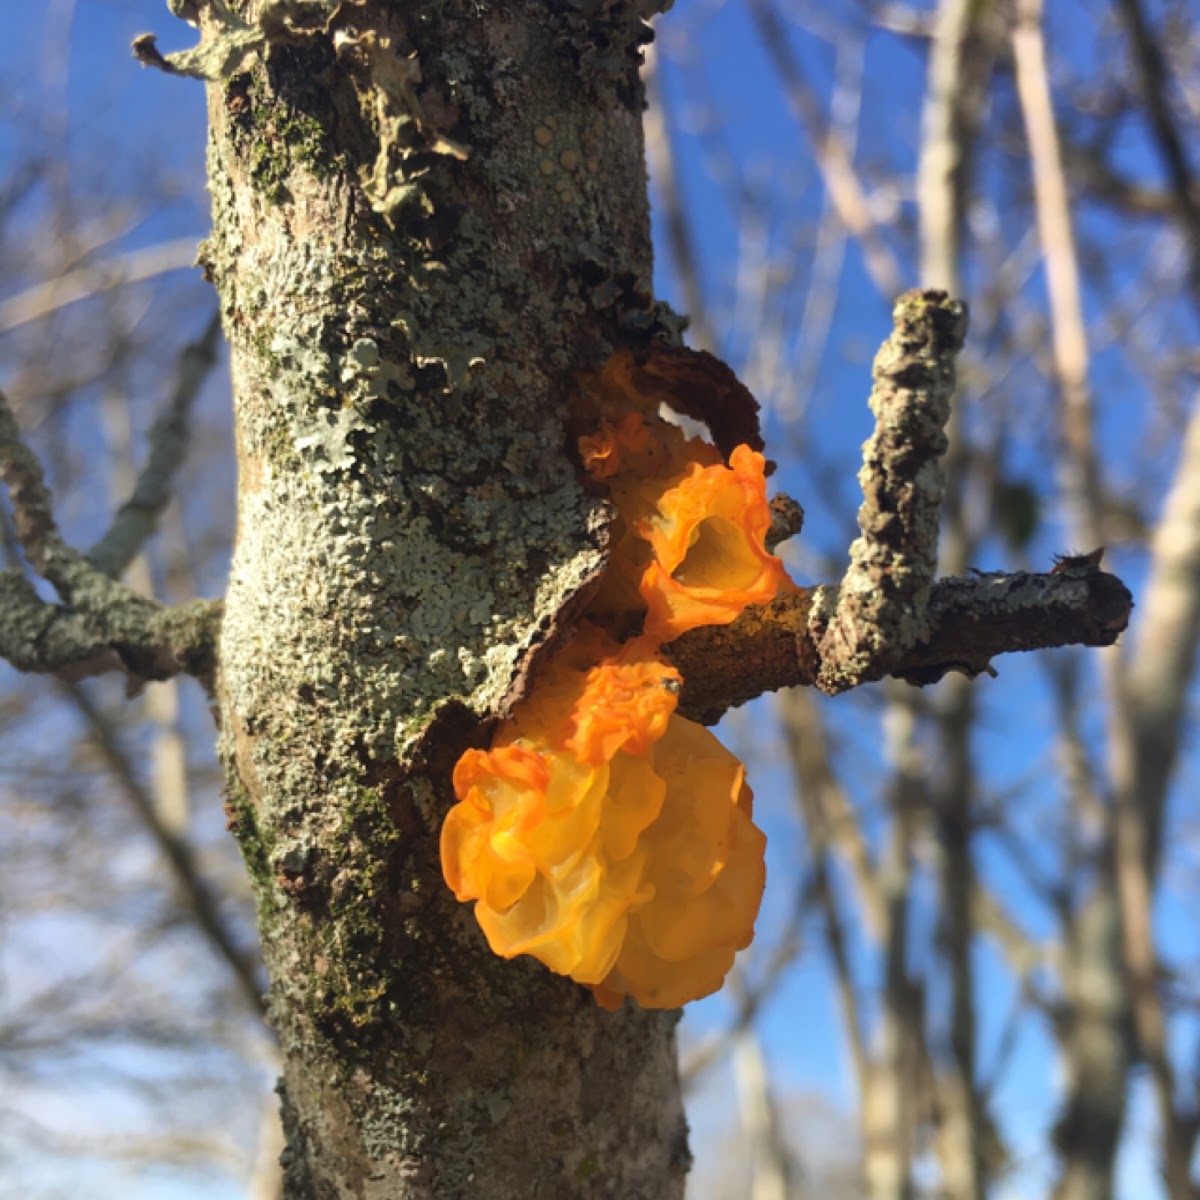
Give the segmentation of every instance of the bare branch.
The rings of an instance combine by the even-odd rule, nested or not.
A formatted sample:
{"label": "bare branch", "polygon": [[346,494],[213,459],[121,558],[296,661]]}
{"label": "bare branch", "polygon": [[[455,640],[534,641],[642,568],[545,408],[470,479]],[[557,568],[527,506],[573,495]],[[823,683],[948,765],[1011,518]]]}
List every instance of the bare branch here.
{"label": "bare branch", "polygon": [[1188,690],[1195,675],[1197,646],[1200,641],[1200,401],[1185,432],[1180,459],[1152,540],[1150,570],[1141,603],[1144,611],[1134,648],[1125,664],[1125,686],[1135,742],[1136,783],[1126,774],[1119,785],[1135,793],[1147,825],[1147,858],[1152,863],[1157,861],[1162,809],[1171,775],[1177,762],[1186,713]]}
{"label": "bare branch", "polygon": [[162,606],[108,577],[62,539],[53,515],[51,498],[37,459],[23,442],[6,397],[0,392],[0,476],[8,486],[18,538],[31,566],[58,591],[62,606],[43,600],[30,580],[18,568],[0,573],[0,654],[20,670],[55,674],[65,679],[77,679],[113,669],[123,669],[140,679],[163,679],[185,672],[209,685],[214,672],[216,635],[222,610],[219,602],[198,601],[175,608]]}
{"label": "bare branch", "polygon": [[1151,575],[1146,590],[1147,609],[1137,647],[1122,676],[1113,670],[1114,715],[1110,727],[1110,760],[1116,798],[1115,827],[1116,882],[1121,905],[1135,1029],[1140,1050],[1154,1078],[1163,1129],[1165,1172],[1170,1200],[1191,1196],[1190,1164],[1200,1124],[1195,1096],[1179,1097],[1160,985],[1162,963],[1155,944],[1152,915],[1166,788],[1178,756],[1188,686],[1193,679],[1200,620],[1200,408],[1190,422],[1182,457],[1154,538]]}
{"label": "bare branch", "polygon": [[865,496],[857,518],[862,535],[850,548],[851,561],[837,594],[820,592],[813,598],[816,624],[831,612],[818,640],[821,665],[818,686],[833,694],[886,671],[886,663],[901,656],[921,633],[926,600],[936,567],[938,517],[944,482],[939,460],[947,446],[944,430],[955,385],[954,358],[962,348],[967,322],[965,306],[940,292],[906,292],[894,309],[895,331],[876,356],[870,406],[877,420],[874,434],[864,447],[864,465],[859,476]]}
{"label": "bare branch", "polygon": [[930,48],[922,126],[921,149],[916,182],[920,228],[921,265],[920,280],[923,286],[943,288],[957,294],[960,290],[961,239],[969,180],[970,158],[987,93],[993,55],[990,36],[981,35],[980,27],[990,10],[963,0],[946,0],[938,6]]}
{"label": "bare branch", "polygon": [[799,1171],[786,1141],[772,1094],[768,1062],[758,1035],[752,1027],[737,1032],[733,1044],[734,1077],[738,1096],[739,1116],[750,1151],[752,1176],[750,1186],[751,1200],[785,1200],[794,1187]]}
{"label": "bare branch", "polygon": [[[934,1071],[941,1183],[947,1200],[980,1200],[988,1191],[987,1133],[993,1129],[979,1084],[976,984],[972,944],[975,929],[972,896],[979,884],[972,848],[978,787],[970,734],[975,718],[976,692],[963,676],[948,678],[934,705],[937,769],[925,768],[939,887],[936,950],[949,985],[949,1012],[928,1029],[925,1038],[940,1069]],[[962,247],[972,167],[997,47],[1002,43],[999,13],[966,0],[940,0],[928,59],[917,180],[921,285],[960,293],[963,267]],[[965,504],[970,453],[964,409],[956,403],[946,428],[944,531],[940,546],[943,569],[965,572],[978,540]]]}
{"label": "bare branch", "polygon": [[936,15],[924,10],[919,10],[906,4],[889,2],[877,5],[870,11],[869,18],[872,24],[880,29],[894,34],[900,37],[923,41],[932,37],[936,27]]}
{"label": "bare branch", "polygon": [[877,289],[885,296],[895,296],[902,288],[902,275],[895,256],[883,238],[844,145],[835,137],[828,136],[818,102],[810,91],[801,68],[791,51],[786,29],[769,0],[751,0],[749,8],[764,50],[780,78],[790,105],[798,119],[829,194],[843,224],[860,243],[866,267]]}
{"label": "bare branch", "polygon": [[685,1092],[693,1089],[704,1074],[726,1056],[740,1032],[753,1028],[767,1002],[771,999],[800,954],[807,908],[805,901],[808,886],[801,882],[787,929],[772,950],[762,970],[750,985],[735,971],[736,987],[731,990],[736,1002],[736,1010],[728,1025],[707,1035],[694,1050],[680,1063],[680,1076]]}
{"label": "bare branch", "polygon": [[218,902],[204,879],[187,840],[173,832],[164,819],[152,797],[137,776],[119,744],[115,731],[84,690],[76,684],[65,684],[64,689],[91,729],[94,742],[138,817],[155,843],[169,869],[188,911],[200,932],[229,967],[250,1010],[260,1016],[264,1016],[263,985],[255,959],[238,947],[220,911]]}
{"label": "bare branch", "polygon": [[642,73],[646,88],[648,105],[644,119],[647,161],[657,188],[666,233],[690,325],[692,345],[715,352],[719,351],[710,324],[691,221],[676,170],[676,134],[673,117],[660,81],[661,65],[659,55],[652,46],[647,49],[645,66]]}
{"label": "bare branch", "polygon": [[1139,0],[1118,0],[1118,5],[1130,33],[1135,61],[1153,132],[1170,181],[1176,212],[1186,231],[1190,254],[1189,273],[1193,301],[1200,311],[1200,202],[1182,138],[1177,127],[1166,93],[1170,77],[1168,66],[1158,44],[1152,35]]}
{"label": "bare branch", "polygon": [[115,578],[122,574],[154,531],[158,518],[171,499],[174,478],[185,458],[188,446],[191,409],[203,383],[215,365],[220,334],[220,316],[215,312],[200,339],[185,348],[179,358],[174,389],[167,409],[151,429],[149,454],[131,496],[118,511],[110,528],[87,553],[88,560],[100,571]]}
{"label": "bare branch", "polygon": [[[823,920],[826,947],[833,969],[841,1011],[858,1087],[864,1094],[869,1085],[866,1025],[850,965],[849,942],[830,872],[830,849],[835,837],[829,817],[830,802],[827,794],[838,789],[826,755],[827,739],[813,695],[793,688],[780,695],[780,709],[784,737],[794,779],[794,793],[805,828],[813,876],[813,889]],[[875,881],[871,878],[867,889],[880,910]],[[881,910],[876,918],[880,928],[884,922]]]}
{"label": "bare branch", "polygon": [[[792,373],[787,389],[790,399],[783,411],[793,418],[816,392],[820,371],[833,325],[848,242],[844,225],[833,196],[827,188],[822,199],[818,228],[815,235],[812,262],[806,286]],[[830,136],[843,146],[848,160],[853,161],[861,130],[865,65],[865,46],[860,38],[846,38],[838,41],[833,93],[830,99]],[[784,367],[780,362],[767,378],[774,390],[780,390],[774,379],[783,373]]]}
{"label": "bare branch", "polygon": [[[1088,383],[1088,350],[1076,252],[1060,150],[1053,117],[1041,27],[1041,0],[1020,0],[1013,44],[1018,88],[1033,165],[1036,206],[1050,292],[1055,362],[1062,395],[1068,494],[1077,527],[1089,545],[1096,543],[1103,495],[1095,453],[1091,399]],[[1105,672],[1113,708],[1109,734],[1117,799],[1112,830],[1115,883],[1137,1046],[1151,1068],[1160,1112],[1166,1187],[1172,1200],[1193,1196],[1190,1164],[1197,1128],[1194,1113],[1179,1106],[1162,1002],[1158,992],[1159,961],[1150,918],[1155,883],[1152,866],[1162,800],[1138,788],[1137,737],[1125,680],[1117,656],[1109,656]],[[1153,124],[1170,172],[1180,214],[1195,251],[1200,215],[1191,205],[1191,177],[1160,88],[1161,65],[1136,0],[1121,5],[1133,35]],[[1192,628],[1171,631],[1183,635],[1173,649],[1187,678],[1195,651],[1195,597],[1185,602]],[[1188,484],[1176,495],[1190,516],[1196,506]],[[1193,258],[1191,277],[1195,285],[1197,258]],[[1195,541],[1191,533],[1182,540],[1185,545]],[[1173,733],[1168,720],[1167,746]]]}
{"label": "bare branch", "polygon": [[1089,547],[1102,543],[1099,525],[1103,491],[1094,447],[1092,399],[1088,381],[1089,350],[1083,313],[1075,237],[1063,162],[1054,115],[1042,26],[1042,0],[1020,0],[1011,40],[1018,93],[1031,160],[1036,213],[1049,293],[1054,364],[1061,397],[1063,435],[1066,449],[1063,468],[1064,490],[1076,536]]}
{"label": "bare branch", "polygon": [[[933,585],[925,617],[925,633],[901,658],[858,680],[867,683],[889,674],[920,686],[936,681],[952,670],[973,676],[990,671],[991,658],[1003,653],[1075,644],[1093,646],[1112,645],[1128,623],[1133,599],[1120,579],[1093,568],[1056,574],[1002,573],[943,579]],[[762,608],[751,609],[729,626],[696,629],[667,646],[664,651],[686,678],[680,711],[697,720],[713,723],[728,709],[773,689],[818,683],[822,662],[811,624],[812,593],[781,598]]]}
{"label": "bare branch", "polygon": [[138,679],[165,679],[180,674],[192,674],[208,687],[215,665],[215,647],[222,609],[219,601],[198,601],[172,608],[156,605],[117,584],[110,598],[116,603],[87,614],[42,600],[31,581],[18,570],[0,572],[0,656],[19,670],[76,680],[112,671],[124,671]]}
{"label": "bare branch", "polygon": [[144,281],[172,271],[195,267],[198,239],[191,237],[169,241],[81,267],[27,290],[0,303],[0,333],[40,319],[69,305],[116,288]]}
{"label": "bare branch", "polygon": [[[1141,216],[1158,217],[1175,214],[1178,210],[1178,202],[1174,193],[1169,190],[1129,179],[1091,148],[1071,142],[1065,130],[1060,129],[1059,134],[1065,166],[1076,189],[1085,189],[1092,198],[1106,203],[1126,212]],[[1193,181],[1189,195],[1190,203],[1200,206],[1200,185]]]}
{"label": "bare branch", "polygon": [[922,802],[922,762],[918,743],[915,705],[892,704],[885,728],[886,752],[893,773],[886,792],[893,817],[880,861],[879,880],[884,914],[880,1021],[876,1049],[862,1098],[863,1170],[869,1195],[884,1200],[898,1200],[910,1196],[914,1135],[923,1106],[921,1069],[927,1059],[924,988],[909,972],[909,938],[916,827]]}

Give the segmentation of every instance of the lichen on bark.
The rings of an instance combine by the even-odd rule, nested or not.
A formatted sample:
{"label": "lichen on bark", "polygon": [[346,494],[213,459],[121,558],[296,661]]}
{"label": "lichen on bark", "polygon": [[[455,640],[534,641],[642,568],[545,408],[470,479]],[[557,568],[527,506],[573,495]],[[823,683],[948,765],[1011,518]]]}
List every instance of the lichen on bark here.
{"label": "lichen on bark", "polygon": [[[533,966],[495,960],[439,880],[436,845],[452,760],[518,693],[529,667],[603,567],[607,509],[583,489],[567,443],[567,402],[576,373],[599,365],[618,343],[652,335],[662,315],[649,301],[650,252],[634,36],[613,53],[612,5],[599,7],[607,55],[580,64],[588,17],[529,0],[519,4],[343,5],[337,23],[267,45],[209,88],[212,233],[201,256],[218,289],[232,350],[239,468],[239,526],[219,653],[223,751],[237,780],[231,822],[252,865],[285,1065],[289,1196],[474,1196],[486,1171],[489,1197],[680,1195],[687,1156],[669,1015],[600,1013],[576,987]],[[401,65],[412,86],[397,109],[393,74]]]}
{"label": "lichen on bark", "polygon": [[858,475],[865,498],[857,516],[861,535],[850,547],[850,563],[838,589],[817,588],[810,616],[823,659],[817,685],[832,695],[882,675],[925,631],[925,610],[936,567],[939,516],[944,486],[941,458],[947,446],[944,428],[949,418],[956,378],[955,361],[967,333],[967,306],[943,292],[913,290],[899,297],[893,309],[894,331],[875,357],[870,403],[876,427],[863,448],[863,466]]}

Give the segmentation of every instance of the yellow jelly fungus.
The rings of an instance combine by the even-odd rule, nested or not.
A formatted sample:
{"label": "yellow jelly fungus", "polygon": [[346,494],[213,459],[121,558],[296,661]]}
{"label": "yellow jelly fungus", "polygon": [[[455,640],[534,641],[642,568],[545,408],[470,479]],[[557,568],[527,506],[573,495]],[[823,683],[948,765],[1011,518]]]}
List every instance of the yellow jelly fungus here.
{"label": "yellow jelly fungus", "polygon": [[751,605],[765,603],[792,586],[781,561],[765,549],[764,540],[770,525],[763,456],[743,445],[734,449],[729,466],[694,466],[682,481],[659,496],[656,515],[640,522],[637,529],[649,543],[652,555],[640,581],[640,593],[648,608],[644,635],[662,644],[697,626],[730,623]]}
{"label": "yellow jelly fungus", "polygon": [[619,749],[638,756],[644,754],[665,732],[668,720],[675,708],[683,679],[677,670],[654,656],[646,656],[645,644],[640,641],[627,644],[616,658],[606,660],[587,672],[584,688],[573,710],[574,732],[564,744],[585,763],[608,762]]}
{"label": "yellow jelly fungus", "polygon": [[[446,818],[440,841],[444,875],[459,901],[475,901],[475,915],[493,951],[504,958],[526,953],[592,989],[599,1004],[614,1010],[628,995],[646,1008],[676,1007],[719,989],[739,950],[750,943],[765,881],[765,837],[754,824],[743,765],[706,729],[675,714],[683,678],[658,653],[660,645],[699,625],[730,623],[744,610],[794,586],[763,543],[770,523],[763,456],[742,444],[725,464],[716,448],[657,416],[658,398],[636,392],[632,360],[618,355],[584,390],[603,416],[578,445],[584,468],[606,488],[614,508],[608,568],[583,620],[497,734],[490,750],[465,751],[453,772],[457,802]],[[612,634],[637,630],[642,634],[621,644]]]}
{"label": "yellow jelly fungus", "polygon": [[[460,901],[476,900],[475,914],[494,952],[507,958],[524,952],[595,990],[599,1002],[613,1008],[628,994],[645,1007],[674,1007],[718,989],[738,949],[749,943],[763,888],[765,839],[750,820],[750,794],[741,764],[706,729],[674,714],[679,678],[676,671],[635,642],[584,671],[572,663],[571,647],[551,666],[546,683],[535,688],[489,751],[469,750],[453,772],[458,802],[447,816],[440,841],[444,875]],[[584,626],[583,642],[594,641],[594,631]]]}
{"label": "yellow jelly fungus", "polygon": [[635,521],[642,514],[636,510],[652,511],[661,492],[682,478],[695,463],[709,465],[722,461],[716,448],[697,438],[688,438],[681,428],[662,419],[634,411],[602,423],[597,433],[580,439],[579,448],[584,467],[594,479],[609,481],[615,505],[623,516]]}
{"label": "yellow jelly fungus", "polygon": [[579,438],[580,454],[584,467],[592,477],[599,480],[610,479],[620,471],[629,471],[631,460],[636,462],[646,456],[650,446],[651,435],[643,414],[629,411],[616,420],[603,422],[596,434]]}
{"label": "yellow jelly fungus", "polygon": [[599,1004],[614,1010],[628,994],[645,1008],[672,1008],[719,990],[738,950],[749,946],[765,883],[765,837],[751,819],[752,796],[741,764],[706,728],[676,716],[652,752],[653,770],[667,785],[659,814],[642,839],[647,861],[643,884],[653,892],[653,898],[631,910],[624,940],[612,971],[594,991]]}
{"label": "yellow jelly fungus", "polygon": [[683,480],[694,464],[721,465],[721,458],[715,447],[698,439],[689,439],[678,426],[638,411],[630,411],[602,423],[596,434],[579,439],[582,462],[593,478],[605,483],[616,512],[610,531],[610,563],[589,609],[591,616],[615,627],[624,617],[643,614],[646,608],[639,589],[651,556],[651,547],[637,528],[643,520],[656,514],[662,494]]}

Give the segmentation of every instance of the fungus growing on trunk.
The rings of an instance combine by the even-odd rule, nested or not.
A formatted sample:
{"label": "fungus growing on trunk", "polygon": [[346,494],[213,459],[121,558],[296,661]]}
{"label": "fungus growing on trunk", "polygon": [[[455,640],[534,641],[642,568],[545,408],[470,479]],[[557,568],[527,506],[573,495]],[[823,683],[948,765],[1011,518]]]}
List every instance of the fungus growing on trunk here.
{"label": "fungus growing on trunk", "polygon": [[770,525],[763,456],[746,444],[734,447],[727,466],[717,448],[658,416],[658,399],[639,396],[625,365],[584,382],[598,410],[590,432],[579,439],[580,461],[594,480],[606,487],[615,510],[609,565],[584,620],[496,733],[491,749],[465,751],[453,774],[458,801],[446,818],[441,837],[442,871],[458,899],[475,902],[475,915],[493,950],[506,958],[526,953],[593,990],[600,1005],[616,1009],[627,995],[650,1008],[676,1007],[719,989],[738,951],[750,943],[765,883],[765,837],[752,821],[752,797],[742,764],[705,728],[675,713],[683,678],[659,654],[660,646],[696,626],[730,623],[746,608],[794,587],[780,561],[763,544]]}

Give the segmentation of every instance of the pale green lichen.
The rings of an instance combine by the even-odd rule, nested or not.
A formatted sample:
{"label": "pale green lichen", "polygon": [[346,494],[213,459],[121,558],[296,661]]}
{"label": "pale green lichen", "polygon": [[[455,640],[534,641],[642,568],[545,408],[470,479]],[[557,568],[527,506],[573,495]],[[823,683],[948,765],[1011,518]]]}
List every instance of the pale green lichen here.
{"label": "pale green lichen", "polygon": [[955,382],[955,363],[967,330],[966,306],[940,291],[905,292],[894,305],[894,331],[875,356],[870,404],[877,425],[865,445],[859,479],[865,498],[857,516],[861,534],[850,547],[850,564],[838,591],[836,611],[826,621],[818,643],[822,663],[817,682],[824,691],[839,692],[883,671],[916,641],[925,628],[925,611],[936,566],[937,528],[944,483],[941,459],[946,447],[944,428],[949,418]]}
{"label": "pale green lichen", "polygon": [[584,1156],[575,1169],[575,1177],[582,1183],[589,1183],[600,1170],[600,1157],[593,1152]]}
{"label": "pale green lichen", "polygon": [[[622,104],[603,78],[588,87],[610,90],[604,105],[581,104],[570,63],[545,29],[497,6],[467,20],[427,4],[398,8],[388,27],[404,56],[420,47],[422,145],[409,157],[388,149],[379,175],[381,125],[371,78],[338,58],[325,79],[345,137],[330,180],[294,152],[268,180],[223,92],[210,103],[217,126],[212,163],[215,232],[208,254],[232,341],[242,502],[222,645],[226,759],[236,756],[254,822],[237,822],[261,898],[275,1018],[287,1060],[315,1066],[290,1072],[288,1119],[297,1156],[340,1122],[360,1140],[375,1170],[417,1176],[434,1160],[439,1198],[475,1195],[495,1137],[524,1123],[530,1100],[560,1062],[533,1039],[531,998],[553,989],[535,970],[487,956],[439,882],[433,844],[446,802],[435,760],[503,706],[564,609],[602,566],[606,510],[581,488],[568,446],[567,410],[574,373],[602,362],[617,339],[656,336],[637,105]],[[571,189],[539,175],[529,122],[533,113],[555,113],[565,150],[591,139],[604,173],[558,164]],[[301,75],[289,49],[254,71],[253,122],[257,126]],[[539,1032],[601,1059],[612,1039],[577,1035],[569,990],[560,990]],[[494,1046],[445,1035],[500,1007],[508,1014]],[[418,202],[374,211],[360,179],[419,190]],[[669,1077],[669,1034],[649,1023],[628,1044],[655,1049],[653,1082]],[[677,1125],[655,1084],[638,1103],[640,1120]],[[565,1130],[535,1131],[548,1146],[584,1119],[575,1095]],[[473,149],[465,161],[428,143],[440,136]],[[450,1060],[473,1055],[460,1086]],[[288,1184],[314,1195],[298,1166]],[[536,44],[504,44],[510,27]],[[629,1072],[626,1057],[603,1070]]]}
{"label": "pale green lichen", "polygon": [[[510,672],[521,652],[520,643],[503,637],[508,622],[528,622],[528,582],[547,591],[539,607],[563,601],[563,582],[540,578],[522,547],[561,544],[587,522],[570,464],[545,452],[565,435],[550,422],[533,432],[508,434],[499,454],[490,446],[488,429],[462,414],[474,437],[422,404],[409,407],[404,431],[370,419],[364,404],[380,398],[379,377],[400,388],[404,369],[373,360],[379,344],[358,338],[340,361],[323,352],[328,325],[343,315],[331,307],[323,314],[319,296],[335,275],[336,261],[313,245],[242,255],[240,274],[277,296],[285,280],[305,279],[308,303],[291,307],[287,328],[277,324],[271,351],[270,405],[255,406],[264,422],[243,421],[239,428],[245,456],[263,459],[263,487],[247,498],[230,589],[230,617],[224,634],[227,645],[284,635],[301,649],[310,634],[325,648],[328,631],[311,625],[311,614],[334,604],[357,653],[346,655],[350,677],[340,682],[362,696],[386,701],[380,712],[363,703],[355,730],[374,756],[401,757],[437,698],[460,697],[482,712],[497,701],[510,680],[495,672],[481,690],[479,675],[496,661],[496,645],[507,645]],[[271,454],[280,413],[290,415],[292,448],[311,468],[297,472],[291,455],[277,477]],[[251,689],[264,660],[260,649],[253,655],[227,653],[231,688],[242,670]],[[578,585],[599,563],[597,550],[566,576]],[[396,599],[386,611],[378,603],[379,580],[390,578]],[[458,476],[480,481],[456,489],[445,472],[458,457]],[[485,465],[498,459],[505,467],[504,485],[489,477]],[[307,582],[297,589],[293,573],[307,560]],[[497,573],[491,547],[509,544]],[[474,553],[447,552],[447,542],[469,547]],[[546,497],[535,506],[520,502],[523,495]],[[288,404],[288,396],[307,398],[304,404]],[[329,394],[330,406],[309,398]]]}

